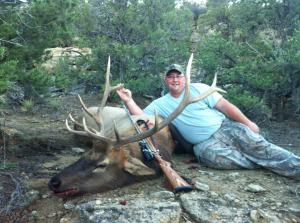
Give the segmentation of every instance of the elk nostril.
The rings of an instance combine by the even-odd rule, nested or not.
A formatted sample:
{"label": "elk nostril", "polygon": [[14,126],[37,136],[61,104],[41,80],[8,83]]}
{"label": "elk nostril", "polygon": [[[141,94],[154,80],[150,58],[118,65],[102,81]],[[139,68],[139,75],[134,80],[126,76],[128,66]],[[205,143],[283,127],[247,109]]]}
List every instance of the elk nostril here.
{"label": "elk nostril", "polygon": [[60,186],[61,182],[61,180],[57,177],[53,177],[50,181],[48,185],[49,185],[50,188],[56,189]]}

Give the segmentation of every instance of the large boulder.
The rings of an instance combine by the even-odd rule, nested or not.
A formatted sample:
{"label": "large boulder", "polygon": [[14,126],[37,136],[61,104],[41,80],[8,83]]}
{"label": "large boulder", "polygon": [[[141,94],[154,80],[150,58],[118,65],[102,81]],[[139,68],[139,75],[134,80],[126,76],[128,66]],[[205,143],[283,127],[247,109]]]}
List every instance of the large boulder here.
{"label": "large boulder", "polygon": [[68,47],[63,48],[61,47],[58,47],[54,48],[48,48],[44,50],[44,54],[42,58],[44,62],[42,63],[42,67],[44,67],[48,72],[52,73],[58,64],[61,59],[68,59],[70,67],[71,66],[76,66],[76,60],[82,57],[84,57],[88,56],[92,54],[92,52],[90,48],[86,48]]}

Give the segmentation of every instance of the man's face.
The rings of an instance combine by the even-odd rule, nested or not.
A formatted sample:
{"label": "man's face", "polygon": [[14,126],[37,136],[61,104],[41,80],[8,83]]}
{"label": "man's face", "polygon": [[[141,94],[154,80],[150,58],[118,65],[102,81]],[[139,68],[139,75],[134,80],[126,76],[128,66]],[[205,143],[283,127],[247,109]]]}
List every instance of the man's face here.
{"label": "man's face", "polygon": [[165,77],[165,81],[166,85],[168,88],[171,94],[181,94],[184,89],[185,85],[185,83],[186,79],[184,75],[175,70],[173,71],[172,71]]}

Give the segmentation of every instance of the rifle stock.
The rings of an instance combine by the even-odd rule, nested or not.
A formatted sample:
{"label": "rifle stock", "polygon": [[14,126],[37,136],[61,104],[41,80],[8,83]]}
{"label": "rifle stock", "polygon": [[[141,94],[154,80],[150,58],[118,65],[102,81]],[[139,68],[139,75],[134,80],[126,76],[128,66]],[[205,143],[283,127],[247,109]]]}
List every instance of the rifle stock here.
{"label": "rifle stock", "polygon": [[172,188],[176,194],[176,192],[185,191],[189,191],[193,189],[193,187],[182,178],[171,166],[171,164],[163,159],[162,158],[157,152],[157,150],[152,143],[152,142],[148,137],[146,140],[150,147],[154,155],[155,159],[159,165],[164,175],[172,187]]}

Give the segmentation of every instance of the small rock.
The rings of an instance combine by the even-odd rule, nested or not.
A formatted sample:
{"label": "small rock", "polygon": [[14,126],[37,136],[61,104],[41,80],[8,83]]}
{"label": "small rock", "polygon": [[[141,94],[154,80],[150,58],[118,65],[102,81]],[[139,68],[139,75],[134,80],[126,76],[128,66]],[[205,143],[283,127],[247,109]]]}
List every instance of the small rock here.
{"label": "small rock", "polygon": [[219,196],[218,193],[217,193],[213,191],[212,192],[211,190],[210,195],[212,198],[217,198]]}
{"label": "small rock", "polygon": [[101,200],[97,199],[95,202],[96,205],[98,205],[102,204]]}
{"label": "small rock", "polygon": [[25,206],[30,204],[39,199],[40,197],[40,192],[36,190],[32,190],[28,192],[27,191],[26,196],[27,198],[24,205],[25,205]]}
{"label": "small rock", "polygon": [[262,203],[261,202],[257,202],[253,201],[255,202],[249,202],[249,206],[251,206],[255,208],[258,208],[262,206]]}
{"label": "small rock", "polygon": [[213,174],[215,173],[201,170],[198,170],[199,173],[204,175],[211,176],[211,177],[215,175]]}
{"label": "small rock", "polygon": [[155,198],[166,199],[173,199],[175,196],[173,192],[167,191],[158,191],[160,192],[151,193],[151,197]]}
{"label": "small rock", "polygon": [[240,202],[240,200],[236,198],[235,200],[234,198],[234,203],[239,204]]}
{"label": "small rock", "polygon": [[35,210],[31,212],[31,216],[33,220],[37,220],[39,216],[38,212]]}
{"label": "small rock", "polygon": [[209,185],[198,182],[195,183],[195,187],[197,190],[204,191],[209,191],[210,189]]}
{"label": "small rock", "polygon": [[50,168],[54,168],[57,164],[54,162],[47,162],[43,164],[43,168],[50,169]]}
{"label": "small rock", "polygon": [[123,205],[127,205],[128,204],[128,200],[121,200],[120,199],[119,204]]}
{"label": "small rock", "polygon": [[227,204],[226,200],[223,199],[223,198],[219,198],[215,201],[218,203],[224,206],[225,205]]}
{"label": "small rock", "polygon": [[247,191],[255,193],[262,192],[266,191],[266,189],[259,185],[255,184],[250,184],[244,189]]}
{"label": "small rock", "polygon": [[296,206],[288,208],[288,211],[298,216],[300,216],[300,209],[299,205],[297,206]]}
{"label": "small rock", "polygon": [[258,222],[259,218],[258,211],[256,210],[252,210],[250,213],[250,218],[252,221],[253,222]]}
{"label": "small rock", "polygon": [[226,193],[224,196],[224,197],[226,200],[231,202],[235,200],[236,198],[235,194],[230,193],[232,194]]}
{"label": "small rock", "polygon": [[64,217],[60,219],[59,223],[67,223],[71,222],[71,219]]}
{"label": "small rock", "polygon": [[65,202],[64,207],[66,210],[70,210],[75,208],[75,205],[71,203],[66,203]]}
{"label": "small rock", "polygon": [[77,154],[81,154],[85,152],[85,150],[81,148],[77,147],[74,147],[70,150],[73,150],[71,151]]}
{"label": "small rock", "polygon": [[57,214],[54,212],[47,215],[48,218],[52,218],[56,216]]}
{"label": "small rock", "polygon": [[235,178],[239,176],[240,174],[237,172],[232,172],[234,173],[230,173],[229,176]]}
{"label": "small rock", "polygon": [[42,197],[44,199],[49,198],[51,196],[48,194],[43,194]]}
{"label": "small rock", "polygon": [[250,218],[253,223],[265,222],[280,223],[280,220],[276,217],[274,213],[269,213],[260,209],[256,209],[258,210],[252,210],[250,213]]}

